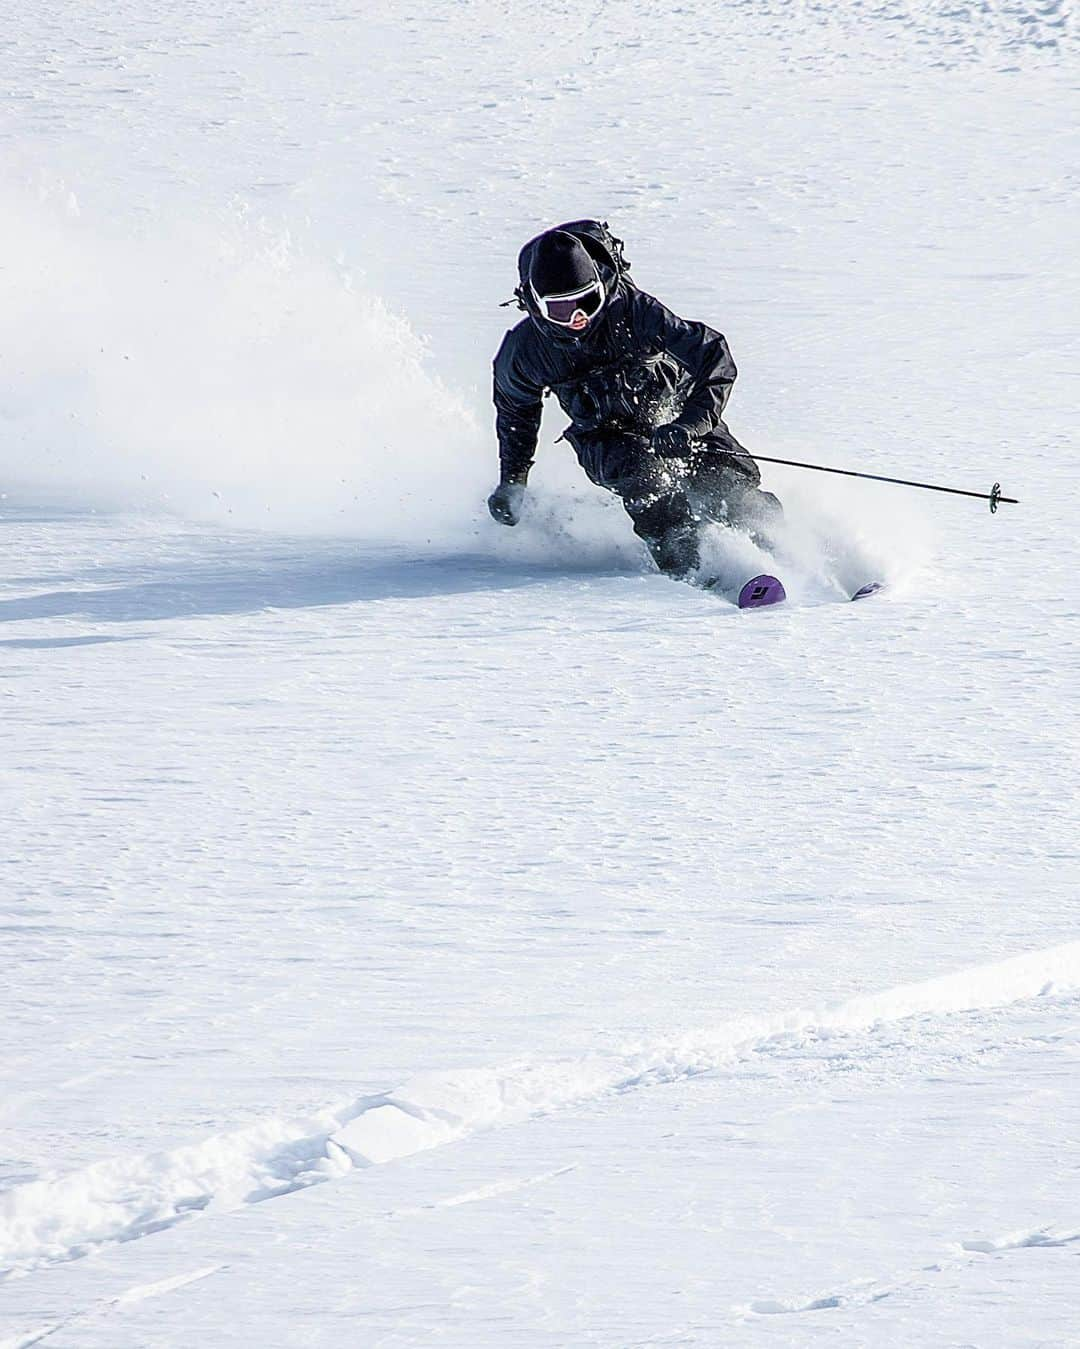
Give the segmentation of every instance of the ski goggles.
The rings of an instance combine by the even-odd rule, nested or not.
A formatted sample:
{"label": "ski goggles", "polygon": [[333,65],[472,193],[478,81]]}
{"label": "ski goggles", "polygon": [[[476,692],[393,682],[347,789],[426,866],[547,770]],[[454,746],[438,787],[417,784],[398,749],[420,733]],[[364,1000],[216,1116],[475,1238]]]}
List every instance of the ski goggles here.
{"label": "ski goggles", "polygon": [[552,323],[580,331],[599,311],[604,303],[605,294],[602,282],[598,278],[577,291],[558,295],[540,296],[530,282],[531,289],[542,316]]}

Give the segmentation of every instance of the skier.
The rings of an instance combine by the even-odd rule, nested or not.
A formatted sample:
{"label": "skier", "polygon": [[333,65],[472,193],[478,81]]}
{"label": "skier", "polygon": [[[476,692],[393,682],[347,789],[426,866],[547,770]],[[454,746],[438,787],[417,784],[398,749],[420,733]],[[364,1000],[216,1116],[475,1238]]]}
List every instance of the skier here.
{"label": "skier", "polygon": [[724,337],[703,324],[681,319],[631,282],[620,243],[601,222],[583,219],[548,230],[525,245],[519,256],[519,284],[514,297],[528,315],[506,334],[494,361],[494,396],[501,471],[499,484],[487,502],[492,517],[506,526],[517,525],[536,446],[544,396],[552,391],[571,422],[564,434],[590,480],[619,495],[638,535],[645,541],[660,571],[679,579],[692,579],[700,564],[700,529],[709,520],[743,529],[766,547],[782,513],[777,497],[761,489],[758,465],[730,433],[722,417],[737,371]]}

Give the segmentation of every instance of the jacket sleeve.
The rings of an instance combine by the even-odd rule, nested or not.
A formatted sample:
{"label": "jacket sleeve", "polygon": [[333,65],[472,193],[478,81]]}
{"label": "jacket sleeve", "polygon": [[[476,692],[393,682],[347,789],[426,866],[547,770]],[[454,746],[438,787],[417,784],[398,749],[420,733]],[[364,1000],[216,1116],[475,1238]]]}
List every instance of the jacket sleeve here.
{"label": "jacket sleeve", "polygon": [[543,387],[524,359],[518,328],[507,333],[494,360],[494,400],[502,482],[525,483],[534,458],[542,414]]}
{"label": "jacket sleeve", "polygon": [[642,294],[647,307],[644,325],[650,338],[656,341],[677,360],[690,376],[692,383],[682,410],[674,424],[682,426],[696,439],[718,430],[727,433],[722,416],[737,370],[724,336],[706,325],[681,319],[652,297]]}

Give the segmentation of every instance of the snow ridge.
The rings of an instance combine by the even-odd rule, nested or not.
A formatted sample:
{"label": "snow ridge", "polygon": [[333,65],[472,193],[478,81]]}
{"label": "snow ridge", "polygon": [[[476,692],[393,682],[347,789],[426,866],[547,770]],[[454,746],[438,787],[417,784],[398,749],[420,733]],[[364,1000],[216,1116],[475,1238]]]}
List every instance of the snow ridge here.
{"label": "snow ridge", "polygon": [[193,1217],[210,1207],[220,1210],[271,1198],[348,1173],[353,1168],[381,1164],[610,1092],[673,1081],[722,1068],[748,1056],[778,1051],[821,1034],[856,1034],[913,1017],[978,1011],[1080,987],[1080,941],[843,1002],[831,1008],[802,1010],[779,1016],[740,1018],[683,1039],[652,1042],[614,1054],[532,1062],[525,1060],[495,1068],[424,1074],[386,1095],[363,1098],[298,1120],[273,1119],[161,1153],[114,1159],[65,1175],[20,1186],[0,1198],[0,1272],[11,1276],[44,1265],[78,1258],[101,1244],[134,1240]]}

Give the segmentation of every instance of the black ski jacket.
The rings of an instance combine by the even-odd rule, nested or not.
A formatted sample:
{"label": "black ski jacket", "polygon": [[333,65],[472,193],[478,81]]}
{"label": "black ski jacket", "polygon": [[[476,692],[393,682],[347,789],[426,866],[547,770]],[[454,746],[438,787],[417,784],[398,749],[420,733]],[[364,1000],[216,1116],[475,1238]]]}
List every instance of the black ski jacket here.
{"label": "black ski jacket", "polygon": [[[743,457],[746,453],[724,425],[722,414],[737,372],[724,336],[704,324],[683,320],[618,272],[598,262],[609,295],[599,316],[580,337],[547,322],[536,311],[527,293],[522,297],[530,314],[507,333],[494,360],[494,397],[502,481],[524,483],[535,456],[544,395],[553,392],[575,431],[618,430],[647,434],[658,425],[673,421],[687,429],[691,436]],[[527,277],[528,245],[521,258],[522,275]]]}

